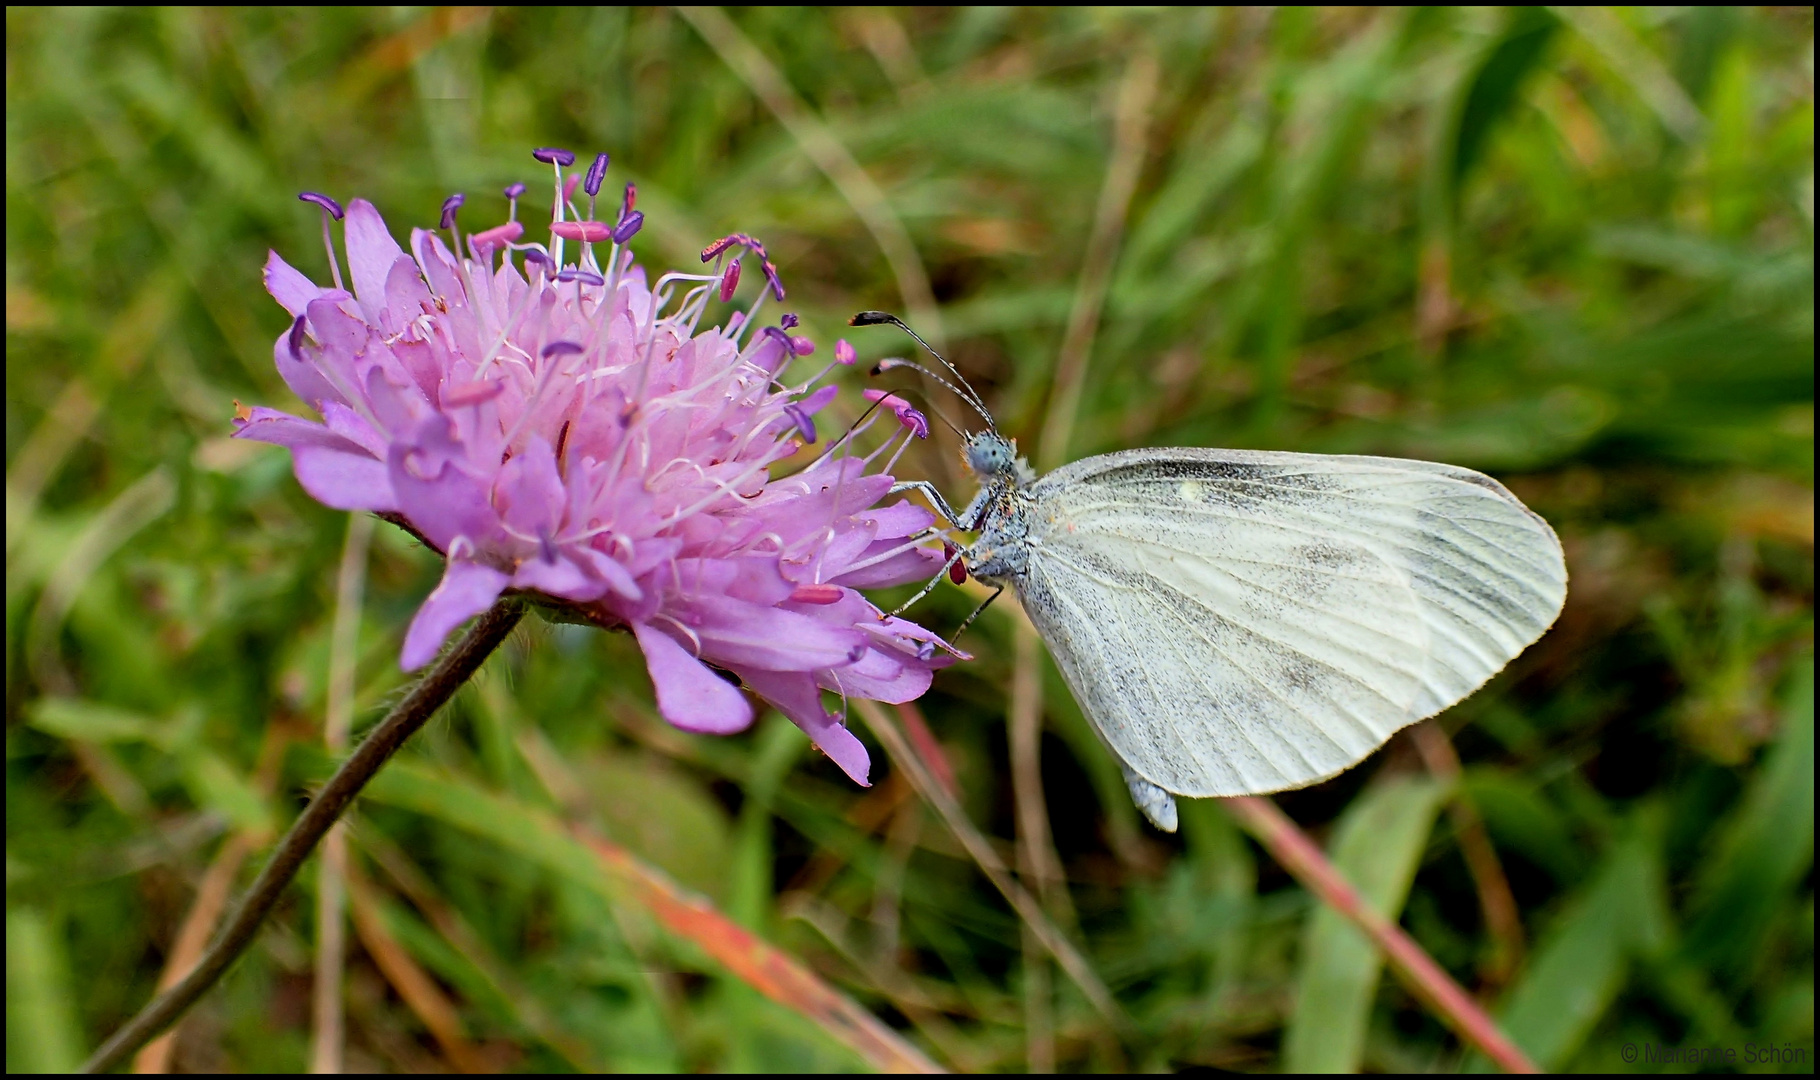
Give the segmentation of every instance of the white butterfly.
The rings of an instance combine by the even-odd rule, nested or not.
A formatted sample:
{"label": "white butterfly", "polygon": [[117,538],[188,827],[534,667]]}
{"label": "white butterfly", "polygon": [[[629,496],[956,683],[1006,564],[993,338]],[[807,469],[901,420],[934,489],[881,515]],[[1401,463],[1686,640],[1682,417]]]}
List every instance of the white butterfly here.
{"label": "white butterfly", "polygon": [[1435,714],[1468,696],[1547,630],[1562,609],[1567,581],[1562,548],[1551,527],[1498,482],[1473,470],[1429,462],[1388,458],[1185,448],[1143,449],[1084,458],[1038,478],[995,429],[968,436],[965,456],[982,489],[958,515],[926,482],[912,482],[957,526],[979,536],[959,554],[975,576],[1016,593],[1088,719],[1121,764],[1135,802],[1159,829],[1176,829],[1174,796],[1205,797],[1269,793],[1321,781],[1360,761],[1403,727]]}

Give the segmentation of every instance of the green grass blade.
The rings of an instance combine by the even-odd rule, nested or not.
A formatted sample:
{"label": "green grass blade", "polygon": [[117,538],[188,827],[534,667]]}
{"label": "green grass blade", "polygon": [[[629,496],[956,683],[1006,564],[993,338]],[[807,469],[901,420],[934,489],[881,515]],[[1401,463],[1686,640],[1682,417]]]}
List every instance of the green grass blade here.
{"label": "green grass blade", "polygon": [[1536,69],[1559,26],[1559,19],[1542,7],[1519,7],[1512,10],[1509,23],[1472,76],[1463,99],[1451,154],[1451,186],[1455,198],[1484,151],[1500,122],[1513,112],[1527,77]]}
{"label": "green grass blade", "polygon": [[1683,945],[1685,956],[1697,964],[1717,967],[1735,975],[1748,970],[1771,923],[1806,874],[1813,857],[1815,785],[1814,717],[1814,672],[1811,657],[1796,671],[1788,689],[1780,737],[1741,806],[1724,828],[1715,856],[1705,864],[1710,868],[1700,887],[1694,915]]}
{"label": "green grass blade", "polygon": [[66,956],[53,922],[36,909],[9,906],[6,916],[7,1025],[6,1060],[8,1072],[73,1072],[85,1056],[72,993]]}
{"label": "green grass blade", "polygon": [[[1311,917],[1304,934],[1296,1000],[1284,1041],[1283,1068],[1290,1072],[1355,1072],[1360,1064],[1370,1012],[1383,969],[1383,957],[1365,935],[1335,911],[1322,906]],[[1342,816],[1332,846],[1332,860],[1372,906],[1394,920],[1402,910],[1446,787],[1428,778],[1400,778],[1370,789]]]}
{"label": "green grass blade", "polygon": [[[1645,829],[1635,829],[1615,845],[1582,893],[1532,955],[1526,972],[1506,996],[1497,1014],[1503,1029],[1544,1069],[1562,1069],[1576,1053],[1624,987],[1633,955],[1657,944],[1663,934],[1658,903],[1661,873],[1659,843]],[[1477,1055],[1468,1062],[1473,1071],[1487,1071],[1490,1065]]]}
{"label": "green grass blade", "polygon": [[671,933],[697,946],[758,992],[805,1017],[828,1037],[852,1050],[873,1067],[887,1071],[929,1071],[934,1067],[924,1056],[801,964],[738,926],[703,899],[676,886],[662,873],[614,845],[577,838],[552,814],[485,791],[462,779],[413,762],[398,761],[379,774],[364,794],[368,799],[416,811],[481,837],[614,904],[635,904],[651,912]]}

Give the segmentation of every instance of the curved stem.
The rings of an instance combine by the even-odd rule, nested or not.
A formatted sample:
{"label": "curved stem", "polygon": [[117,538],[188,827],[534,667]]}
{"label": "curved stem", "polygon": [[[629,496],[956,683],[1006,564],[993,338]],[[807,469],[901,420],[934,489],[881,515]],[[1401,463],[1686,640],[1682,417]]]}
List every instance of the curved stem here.
{"label": "curved stem", "polygon": [[264,920],[316,845],[383,765],[466,682],[520,621],[525,609],[517,599],[503,599],[488,610],[384,718],[331,777],[277,845],[271,857],[200,961],[183,979],[156,998],[114,1034],[84,1063],[82,1071],[93,1074],[111,1069],[182,1016],[212,986],[251,943]]}

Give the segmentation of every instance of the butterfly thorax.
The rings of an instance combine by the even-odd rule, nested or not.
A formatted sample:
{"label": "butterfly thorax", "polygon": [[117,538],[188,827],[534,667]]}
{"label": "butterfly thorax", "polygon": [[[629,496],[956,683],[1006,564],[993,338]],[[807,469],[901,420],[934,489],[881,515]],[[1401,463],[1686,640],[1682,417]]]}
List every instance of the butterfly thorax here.
{"label": "butterfly thorax", "polygon": [[984,488],[975,500],[973,522],[979,538],[967,549],[967,561],[970,572],[976,577],[993,584],[1016,584],[1028,570],[1030,505],[1032,499],[1026,491],[1009,483],[1001,483]]}
{"label": "butterfly thorax", "polygon": [[1036,477],[1026,460],[1017,457],[1015,443],[992,430],[969,435],[964,448],[965,460],[980,482],[980,491],[959,517],[959,524],[979,534],[977,541],[967,549],[967,564],[973,576],[994,584],[1013,584],[1027,572],[1030,494],[1026,490]]}

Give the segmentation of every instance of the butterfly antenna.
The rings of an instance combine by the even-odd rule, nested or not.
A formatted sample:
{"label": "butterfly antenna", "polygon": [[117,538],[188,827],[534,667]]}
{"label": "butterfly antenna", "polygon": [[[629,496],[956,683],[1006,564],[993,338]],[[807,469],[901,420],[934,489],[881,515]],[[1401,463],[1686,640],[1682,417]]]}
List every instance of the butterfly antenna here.
{"label": "butterfly antenna", "polygon": [[[887,390],[888,395],[896,396],[908,400],[912,397],[923,400],[925,409],[937,418],[953,432],[964,439],[967,434],[940,410],[935,407],[927,394],[913,389]],[[925,368],[899,358],[891,358],[881,362],[872,369],[871,374],[881,374],[885,371],[905,366],[915,367],[928,377],[932,378],[953,390],[953,387]]]}
{"label": "butterfly antenna", "polygon": [[953,364],[935,350],[910,327],[895,315],[881,311],[863,311],[854,315],[849,321],[850,326],[863,326],[887,324],[894,325],[908,334],[952,375],[964,392],[917,365],[913,365],[962,396],[986,422],[990,430],[996,431],[996,426],[982,399]]}
{"label": "butterfly antenna", "polygon": [[[875,364],[869,373],[875,376],[881,375],[888,371],[904,368],[914,369],[953,392],[985,419],[990,428],[993,424],[992,417],[972,397],[948,380],[925,366],[907,359],[894,357],[882,360]],[[944,421],[959,434],[965,435],[943,416]],[[918,395],[923,397],[927,405],[929,399],[924,395]],[[931,412],[936,411],[931,404]]]}

